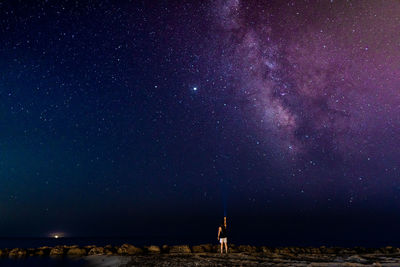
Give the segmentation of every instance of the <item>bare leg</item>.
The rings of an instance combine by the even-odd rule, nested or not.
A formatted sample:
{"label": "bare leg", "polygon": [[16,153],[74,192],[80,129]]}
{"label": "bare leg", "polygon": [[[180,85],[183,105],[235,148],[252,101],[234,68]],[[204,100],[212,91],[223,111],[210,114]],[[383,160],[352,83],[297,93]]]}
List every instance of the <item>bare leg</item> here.
{"label": "bare leg", "polygon": [[227,254],[228,252],[227,242],[224,242],[225,247],[226,251]]}
{"label": "bare leg", "polygon": [[221,242],[221,244],[220,249],[222,250],[220,250],[222,255],[223,251],[223,242]]}

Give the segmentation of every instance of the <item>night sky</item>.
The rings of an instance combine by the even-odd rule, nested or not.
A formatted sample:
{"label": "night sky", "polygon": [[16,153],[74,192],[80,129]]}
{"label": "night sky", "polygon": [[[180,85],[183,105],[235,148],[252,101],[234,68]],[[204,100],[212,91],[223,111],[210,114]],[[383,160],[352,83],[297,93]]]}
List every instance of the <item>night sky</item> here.
{"label": "night sky", "polygon": [[400,244],[400,202],[400,2],[396,0],[339,1],[335,0],[280,0],[250,1],[232,0],[198,1],[0,1],[0,236],[47,236],[56,231],[68,236],[104,236],[167,235],[166,243],[183,238],[216,242],[217,227],[223,215],[227,213],[232,243],[259,242],[265,244],[346,244],[371,245]]}

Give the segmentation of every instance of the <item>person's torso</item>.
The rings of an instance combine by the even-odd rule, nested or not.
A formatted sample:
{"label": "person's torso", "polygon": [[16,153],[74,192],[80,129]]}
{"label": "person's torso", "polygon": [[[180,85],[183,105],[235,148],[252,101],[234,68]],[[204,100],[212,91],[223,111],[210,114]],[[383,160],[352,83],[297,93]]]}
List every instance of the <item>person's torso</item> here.
{"label": "person's torso", "polygon": [[223,238],[227,237],[227,230],[225,226],[221,225],[221,232],[220,237]]}

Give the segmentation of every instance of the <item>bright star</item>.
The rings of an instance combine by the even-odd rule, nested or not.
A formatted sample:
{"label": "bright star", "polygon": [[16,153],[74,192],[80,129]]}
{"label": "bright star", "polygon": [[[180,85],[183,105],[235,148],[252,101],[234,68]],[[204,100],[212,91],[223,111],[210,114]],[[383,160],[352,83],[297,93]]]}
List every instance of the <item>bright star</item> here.
{"label": "bright star", "polygon": [[193,91],[197,91],[198,88],[197,87],[193,87]]}

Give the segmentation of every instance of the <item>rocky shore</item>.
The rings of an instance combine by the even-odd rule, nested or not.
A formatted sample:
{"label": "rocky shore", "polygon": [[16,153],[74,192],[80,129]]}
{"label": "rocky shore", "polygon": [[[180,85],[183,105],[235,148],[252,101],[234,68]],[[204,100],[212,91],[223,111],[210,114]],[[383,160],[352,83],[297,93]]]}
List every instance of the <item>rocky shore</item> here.
{"label": "rocky shore", "polygon": [[229,253],[221,255],[219,249],[219,245],[205,244],[192,246],[186,245],[160,246],[152,245],[139,247],[129,244],[118,246],[109,245],[101,247],[93,245],[83,246],[63,246],[31,248],[25,249],[21,248],[5,249],[0,249],[0,257],[18,259],[32,257],[37,257],[83,258],[88,262],[88,266],[186,266],[311,266],[400,266],[400,248],[395,247],[373,248],[365,248],[359,247],[351,248],[329,247],[280,247],[276,248],[264,246],[236,245],[230,244]]}

